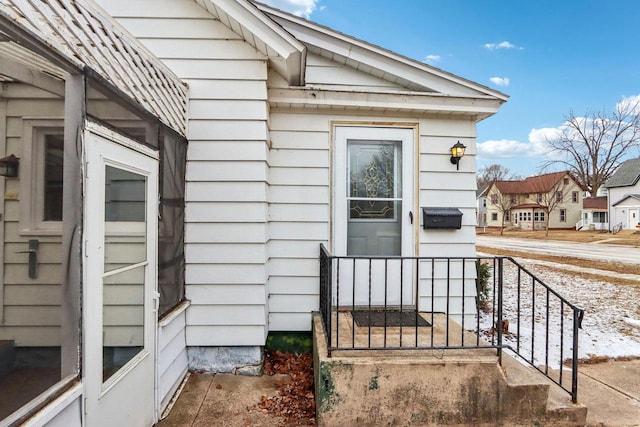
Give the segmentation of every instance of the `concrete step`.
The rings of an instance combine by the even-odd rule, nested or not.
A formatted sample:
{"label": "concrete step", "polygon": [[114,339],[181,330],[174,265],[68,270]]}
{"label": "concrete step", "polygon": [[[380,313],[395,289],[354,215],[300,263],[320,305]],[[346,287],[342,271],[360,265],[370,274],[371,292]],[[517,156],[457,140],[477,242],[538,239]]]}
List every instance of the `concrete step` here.
{"label": "concrete step", "polygon": [[14,363],[15,359],[15,349],[13,340],[0,340],[0,376],[7,375],[13,368]]}
{"label": "concrete step", "polygon": [[459,350],[452,353],[448,351],[402,350],[391,351],[335,351],[327,358],[326,338],[318,316],[314,316],[314,363],[316,394],[317,422],[319,426],[348,425],[523,425],[584,426],[586,422],[586,407],[572,404],[568,394],[539,372],[518,362],[508,355],[503,355],[503,366],[499,365],[495,351]]}
{"label": "concrete step", "polygon": [[[537,390],[541,393],[537,401],[544,404],[544,411],[542,421],[550,425],[559,426],[582,426],[586,425],[587,407],[579,403],[575,404],[571,401],[570,395],[556,384],[532,367],[517,360],[506,352],[503,352],[502,366],[509,389],[515,390],[525,388],[532,390]],[[570,384],[570,379],[566,377],[567,384]],[[557,372],[552,372],[551,375],[557,375]]]}

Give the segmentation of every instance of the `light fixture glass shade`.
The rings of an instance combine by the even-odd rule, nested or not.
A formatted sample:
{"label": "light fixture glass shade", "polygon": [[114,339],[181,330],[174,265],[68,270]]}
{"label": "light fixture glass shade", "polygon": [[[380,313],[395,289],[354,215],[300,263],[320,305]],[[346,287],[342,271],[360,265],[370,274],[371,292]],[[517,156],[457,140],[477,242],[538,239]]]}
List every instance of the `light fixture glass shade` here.
{"label": "light fixture glass shade", "polygon": [[451,147],[451,153],[452,157],[459,159],[463,157],[465,153],[466,146],[461,143],[459,141]]}
{"label": "light fixture glass shade", "polygon": [[18,168],[19,160],[15,157],[16,156],[12,154],[8,156],[0,159],[0,176],[11,177],[17,177],[18,173]]}

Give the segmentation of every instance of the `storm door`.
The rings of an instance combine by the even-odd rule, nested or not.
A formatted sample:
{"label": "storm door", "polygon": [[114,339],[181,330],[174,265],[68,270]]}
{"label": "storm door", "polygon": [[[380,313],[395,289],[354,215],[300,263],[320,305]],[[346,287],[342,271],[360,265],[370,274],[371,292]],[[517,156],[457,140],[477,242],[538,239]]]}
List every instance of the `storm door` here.
{"label": "storm door", "polygon": [[151,426],[156,421],[155,370],[155,346],[157,310],[157,226],[158,204],[158,167],[157,152],[98,126],[93,126],[85,135],[87,158],[85,173],[86,194],[84,211],[85,265],[84,304],[84,381],[86,390],[85,413],[87,426]]}
{"label": "storm door", "polygon": [[362,306],[409,306],[414,304],[415,287],[413,277],[414,260],[399,257],[414,257],[414,159],[413,128],[335,127],[335,143],[334,176],[335,180],[334,245],[335,254],[350,257],[341,261],[341,270],[337,278],[343,286],[336,298],[338,304]]}

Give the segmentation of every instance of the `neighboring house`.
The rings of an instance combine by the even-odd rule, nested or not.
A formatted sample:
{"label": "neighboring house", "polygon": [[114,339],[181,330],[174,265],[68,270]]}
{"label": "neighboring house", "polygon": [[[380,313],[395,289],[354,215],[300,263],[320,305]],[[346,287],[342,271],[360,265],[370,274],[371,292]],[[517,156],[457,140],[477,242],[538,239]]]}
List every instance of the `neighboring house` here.
{"label": "neighboring house", "polygon": [[580,219],[584,189],[569,172],[564,171],[529,177],[523,180],[501,181],[494,181],[487,190],[487,224],[491,227],[517,227],[523,230],[543,230],[547,227],[551,229],[566,229],[573,228]]}
{"label": "neighboring house", "polygon": [[486,227],[488,223],[487,220],[487,202],[488,204],[487,195],[487,191],[489,188],[488,186],[481,189],[478,189],[476,193],[476,223],[478,227]]}
{"label": "neighboring house", "polygon": [[640,158],[636,158],[628,160],[621,164],[613,175],[606,182],[604,186],[608,191],[608,205],[610,229],[633,229],[640,228]]}
{"label": "neighboring house", "polygon": [[576,230],[609,230],[608,215],[608,201],[606,196],[601,197],[585,197],[583,200],[583,207],[581,213],[581,218],[576,225]]}
{"label": "neighboring house", "polygon": [[[20,158],[19,176],[6,170],[0,184],[4,260],[0,265],[0,375],[18,375],[11,383],[21,384],[30,368],[48,368],[47,375],[38,374],[35,388],[0,417],[13,422],[28,418],[40,407],[38,425],[151,425],[165,408],[188,368],[217,371],[258,370],[269,332],[311,331],[311,313],[319,308],[319,243],[335,254],[475,257],[475,181],[476,123],[496,113],[508,96],[492,89],[273,8],[243,0],[99,0],[106,13],[89,0],[44,3],[7,0],[0,8],[2,100],[0,107],[1,151]],[[450,307],[415,280],[408,292],[418,308],[434,307],[457,318],[475,313],[474,296],[443,282],[434,291],[457,297]],[[424,230],[421,208],[457,208],[462,214],[461,229]],[[459,140],[468,150],[457,166],[451,164],[451,147]],[[455,286],[476,289],[469,273]],[[5,158],[0,164],[11,167],[14,158]]]}

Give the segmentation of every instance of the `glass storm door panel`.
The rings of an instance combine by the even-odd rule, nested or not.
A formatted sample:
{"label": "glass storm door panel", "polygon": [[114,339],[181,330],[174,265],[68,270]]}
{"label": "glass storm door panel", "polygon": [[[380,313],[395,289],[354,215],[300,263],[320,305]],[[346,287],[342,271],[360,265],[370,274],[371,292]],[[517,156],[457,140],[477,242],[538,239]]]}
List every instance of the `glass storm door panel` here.
{"label": "glass storm door panel", "polygon": [[347,255],[390,256],[400,256],[402,237],[402,146],[400,141],[373,141],[347,140],[348,165],[347,170],[347,203],[348,207],[347,232]]}
{"label": "glass storm door panel", "polygon": [[360,257],[341,261],[340,276],[340,305],[413,305],[415,292],[413,260],[387,259],[374,259],[370,261],[368,257],[410,257],[414,255],[414,200],[413,196],[414,130],[410,128],[390,128],[348,127],[335,127],[334,174],[334,253],[339,256]]}
{"label": "glass storm door panel", "polygon": [[85,338],[84,377],[86,392],[86,425],[91,426],[121,425],[134,426],[148,426],[156,422],[155,379],[156,290],[158,162],[156,152],[96,125],[91,125],[85,139],[87,152],[85,214],[85,265],[84,312]]}

